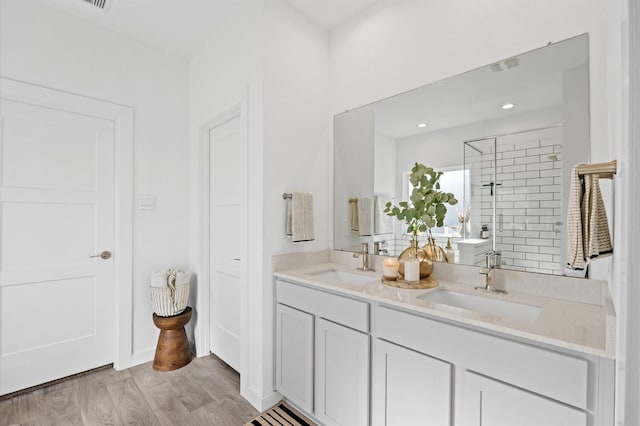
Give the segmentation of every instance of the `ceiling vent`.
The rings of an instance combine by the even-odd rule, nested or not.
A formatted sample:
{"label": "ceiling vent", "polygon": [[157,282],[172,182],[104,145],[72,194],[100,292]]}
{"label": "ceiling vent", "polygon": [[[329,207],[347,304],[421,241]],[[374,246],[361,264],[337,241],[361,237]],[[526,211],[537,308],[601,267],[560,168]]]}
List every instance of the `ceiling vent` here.
{"label": "ceiling vent", "polygon": [[107,11],[111,2],[110,0],[83,0],[84,2],[104,11]]}
{"label": "ceiling vent", "polygon": [[515,58],[510,58],[503,61],[499,62],[489,65],[489,68],[494,72],[499,72],[516,67],[520,64],[518,59],[514,57]]}
{"label": "ceiling vent", "polygon": [[510,58],[503,61],[505,66],[509,69],[512,68],[516,67],[520,64],[519,63],[518,59],[514,57],[515,58]]}

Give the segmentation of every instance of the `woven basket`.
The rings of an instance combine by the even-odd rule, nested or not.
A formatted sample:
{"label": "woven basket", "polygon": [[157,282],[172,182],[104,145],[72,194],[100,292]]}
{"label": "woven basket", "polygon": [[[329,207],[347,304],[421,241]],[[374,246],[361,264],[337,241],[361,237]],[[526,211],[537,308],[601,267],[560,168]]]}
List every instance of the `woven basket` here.
{"label": "woven basket", "polygon": [[150,287],[151,293],[151,300],[154,311],[158,316],[167,317],[177,315],[181,313],[186,309],[189,299],[190,283],[180,285],[176,285],[175,290],[170,287]]}

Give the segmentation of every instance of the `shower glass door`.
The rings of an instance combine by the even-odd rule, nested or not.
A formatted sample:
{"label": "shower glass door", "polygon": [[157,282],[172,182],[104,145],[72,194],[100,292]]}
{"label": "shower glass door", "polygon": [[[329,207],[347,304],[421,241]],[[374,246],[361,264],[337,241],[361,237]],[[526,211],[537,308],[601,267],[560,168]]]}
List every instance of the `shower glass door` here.
{"label": "shower glass door", "polygon": [[[496,138],[487,138],[473,141],[465,142],[464,149],[464,158],[465,168],[468,172],[469,182],[465,187],[470,189],[464,194],[464,216],[459,218],[462,222],[465,231],[463,235],[465,239],[474,239],[481,238],[481,231],[486,227],[490,239],[494,229],[494,211],[495,195],[497,191],[496,184]],[[496,249],[492,244],[491,248]]]}
{"label": "shower glass door", "polygon": [[464,196],[465,213],[469,220],[465,225],[465,238],[479,238],[482,230],[486,228],[492,243],[491,247],[501,253],[502,268],[551,274],[562,274],[564,235],[563,218],[567,215],[562,199],[566,199],[568,173],[562,161],[563,149],[563,129],[559,126],[547,128],[521,132],[495,138],[485,138],[464,143],[465,168],[469,171],[469,192]]}

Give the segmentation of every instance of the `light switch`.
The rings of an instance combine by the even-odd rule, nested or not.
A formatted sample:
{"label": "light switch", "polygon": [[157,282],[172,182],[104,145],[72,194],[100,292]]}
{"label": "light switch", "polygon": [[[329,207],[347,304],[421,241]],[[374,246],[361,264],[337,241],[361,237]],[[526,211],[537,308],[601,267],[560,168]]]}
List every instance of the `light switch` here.
{"label": "light switch", "polygon": [[138,197],[138,209],[141,210],[152,210],[156,208],[156,198],[154,195],[146,194],[139,194]]}

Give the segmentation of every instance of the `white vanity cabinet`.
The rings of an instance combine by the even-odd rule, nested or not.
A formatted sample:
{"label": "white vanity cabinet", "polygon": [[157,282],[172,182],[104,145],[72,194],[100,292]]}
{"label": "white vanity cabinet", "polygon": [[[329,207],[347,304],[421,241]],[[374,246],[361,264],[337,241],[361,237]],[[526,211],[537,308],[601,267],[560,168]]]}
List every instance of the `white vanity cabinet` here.
{"label": "white vanity cabinet", "polygon": [[[575,352],[554,350],[545,345],[525,343],[471,328],[460,326],[383,306],[377,306],[375,311],[376,327],[374,386],[374,425],[396,426],[409,423],[396,422],[393,417],[396,406],[394,392],[401,393],[404,388],[417,390],[420,381],[429,380],[431,385],[422,384],[425,400],[433,398],[431,386],[440,388],[442,394],[453,399],[453,421],[444,417],[443,422],[432,422],[426,417],[429,410],[413,414],[410,424],[472,426],[488,425],[495,426],[529,425],[570,426],[613,426],[613,361]],[[414,375],[392,366],[400,361],[391,360],[395,353],[399,360],[399,354],[415,363],[422,361],[421,371],[416,368]],[[434,376],[421,379],[415,376],[423,374],[425,369],[437,372]],[[386,414],[377,410],[378,405],[384,407]],[[437,404],[449,408],[445,400]],[[403,383],[392,383],[404,376]],[[411,393],[406,392],[403,397],[412,398]],[[451,383],[446,380],[448,370]]]}
{"label": "white vanity cabinet", "polygon": [[370,335],[321,319],[317,319],[316,338],[317,345],[316,356],[316,375],[317,403],[315,412],[316,418],[326,425],[368,425],[369,373]]}
{"label": "white vanity cabinet", "polygon": [[313,371],[314,365],[313,361],[314,339],[314,318],[311,314],[294,309],[279,303],[276,308],[276,325],[277,329],[276,336],[276,350],[277,354],[276,383],[278,390],[289,399],[292,403],[309,412],[313,412]]}
{"label": "white vanity cabinet", "polygon": [[484,425],[501,426],[541,426],[588,426],[588,416],[586,412],[547,398],[471,372],[467,371],[464,374],[464,426],[480,426]]}
{"label": "white vanity cabinet", "polygon": [[451,425],[452,373],[452,364],[430,357],[426,355],[379,339],[375,344],[373,383],[372,425],[377,426],[410,425]]}
{"label": "white vanity cabinet", "polygon": [[327,426],[403,426],[407,425],[448,426],[614,426],[615,361],[611,353],[603,349],[611,345],[603,328],[611,319],[599,305],[557,299],[541,300],[541,314],[534,324],[494,319],[452,307],[423,306],[418,291],[390,289],[375,281],[343,288],[330,285],[329,279],[314,281],[308,268],[304,272],[276,275],[276,387],[281,394],[320,424]]}
{"label": "white vanity cabinet", "polygon": [[369,392],[370,358],[369,306],[367,302],[312,289],[299,285],[277,280],[276,285],[277,316],[276,325],[276,386],[278,391],[290,401],[325,425],[364,426],[369,425]]}

